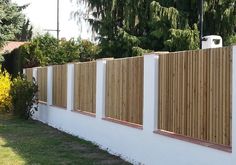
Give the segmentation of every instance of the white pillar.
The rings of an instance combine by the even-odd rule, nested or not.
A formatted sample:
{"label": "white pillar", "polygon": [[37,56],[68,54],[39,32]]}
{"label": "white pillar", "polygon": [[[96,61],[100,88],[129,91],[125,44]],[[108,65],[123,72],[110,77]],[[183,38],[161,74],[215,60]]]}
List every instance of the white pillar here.
{"label": "white pillar", "polygon": [[53,81],[52,83],[53,77],[53,70],[52,66],[48,66],[47,69],[47,105],[50,105],[48,106],[52,105],[52,85]]}
{"label": "white pillar", "polygon": [[23,71],[23,74],[26,74],[26,69],[24,67]]}
{"label": "white pillar", "polygon": [[36,82],[37,80],[37,68],[32,68],[33,70],[33,75],[32,76],[35,80]]}
{"label": "white pillar", "polygon": [[74,107],[73,108],[74,104],[74,64],[67,64],[67,110],[69,111],[73,111]]}
{"label": "white pillar", "polygon": [[143,130],[150,133],[154,133],[152,132],[157,129],[157,115],[158,89],[157,90],[158,84],[158,79],[157,81],[158,75],[158,56],[150,54],[151,55],[145,55],[144,58],[144,74],[143,101]]}
{"label": "white pillar", "polygon": [[96,67],[96,118],[101,119],[105,117],[105,96],[106,78],[106,60],[102,59],[101,60],[97,60]]}
{"label": "white pillar", "polygon": [[234,162],[236,162],[236,46],[233,46],[232,49],[233,49],[232,52],[232,153],[234,158]]}

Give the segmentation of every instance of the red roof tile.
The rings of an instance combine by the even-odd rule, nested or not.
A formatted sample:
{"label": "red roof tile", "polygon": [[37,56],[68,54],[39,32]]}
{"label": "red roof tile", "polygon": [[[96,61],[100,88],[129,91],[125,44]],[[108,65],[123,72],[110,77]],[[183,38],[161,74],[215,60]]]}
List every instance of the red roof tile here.
{"label": "red roof tile", "polygon": [[23,45],[29,42],[25,42],[13,41],[7,41],[5,45],[4,44],[3,48],[0,49],[0,54],[4,54],[9,53]]}

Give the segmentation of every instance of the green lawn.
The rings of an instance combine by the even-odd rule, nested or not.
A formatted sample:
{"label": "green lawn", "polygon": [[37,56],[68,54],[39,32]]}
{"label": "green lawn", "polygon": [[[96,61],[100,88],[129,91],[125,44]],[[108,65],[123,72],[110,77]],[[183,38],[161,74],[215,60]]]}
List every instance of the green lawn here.
{"label": "green lawn", "polygon": [[88,142],[64,133],[38,122],[34,121],[28,121],[17,119],[9,115],[0,114],[0,165],[19,165],[23,164],[38,165],[62,164],[79,165],[101,164],[124,165],[129,164],[118,157],[110,155],[106,152],[101,150],[96,146]]}

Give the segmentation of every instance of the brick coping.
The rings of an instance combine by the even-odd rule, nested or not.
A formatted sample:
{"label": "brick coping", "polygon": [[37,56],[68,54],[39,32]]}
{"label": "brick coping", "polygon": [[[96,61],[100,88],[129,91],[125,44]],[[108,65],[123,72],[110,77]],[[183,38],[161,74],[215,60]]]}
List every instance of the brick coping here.
{"label": "brick coping", "polygon": [[142,130],[143,128],[143,126],[142,125],[129,122],[116,119],[108,117],[105,117],[101,119],[103,119],[103,120],[115,123],[126,126],[138,129]]}
{"label": "brick coping", "polygon": [[65,107],[54,105],[49,105],[52,107],[58,108],[62,110],[67,110],[67,108]]}
{"label": "brick coping", "polygon": [[172,138],[173,138],[187,142],[193,143],[199,145],[200,145],[211,148],[226,152],[231,153],[232,153],[232,147],[218,144],[213,143],[205,141],[206,140],[201,140],[197,139],[182,135],[167,131],[163,130],[158,130],[154,131],[154,133],[165,136]]}
{"label": "brick coping", "polygon": [[47,105],[47,102],[39,100],[38,103],[42,104]]}
{"label": "brick coping", "polygon": [[76,109],[71,111],[77,113],[84,115],[92,117],[96,117],[96,114],[94,113],[83,111]]}

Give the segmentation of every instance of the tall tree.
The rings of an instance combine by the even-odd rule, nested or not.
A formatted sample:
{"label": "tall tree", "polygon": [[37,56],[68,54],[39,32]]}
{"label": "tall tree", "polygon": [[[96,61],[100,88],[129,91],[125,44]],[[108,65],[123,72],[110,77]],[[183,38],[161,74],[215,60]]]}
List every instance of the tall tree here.
{"label": "tall tree", "polygon": [[[199,46],[199,32],[198,28],[199,20],[199,4],[197,0],[115,0],[76,0],[78,1],[87,3],[88,9],[86,18],[90,23],[95,31],[96,30],[100,36],[100,43],[103,51],[101,52],[103,56],[110,56],[121,57],[133,55],[132,51],[137,47],[154,50],[167,50],[171,51],[191,49],[197,49]],[[205,13],[204,18],[205,19],[204,30],[204,35],[213,34],[221,34],[225,41],[229,37],[235,34],[236,21],[235,6],[236,5],[235,0],[205,0],[204,9]]]}
{"label": "tall tree", "polygon": [[24,19],[24,21],[21,29],[19,33],[16,34],[16,40],[21,41],[30,41],[32,37],[33,33],[33,28],[31,24],[30,23],[29,19]]}
{"label": "tall tree", "polygon": [[22,11],[24,9],[28,6],[26,5],[22,6],[18,6],[10,1],[11,0],[0,0],[0,47],[3,46],[4,42],[8,40],[15,40],[17,35],[21,33],[22,28],[24,24],[25,17]]}
{"label": "tall tree", "polygon": [[204,33],[205,35],[214,34],[221,35],[225,41],[229,38],[236,34],[236,0],[206,0],[205,4],[204,5],[205,9],[204,26]]}

